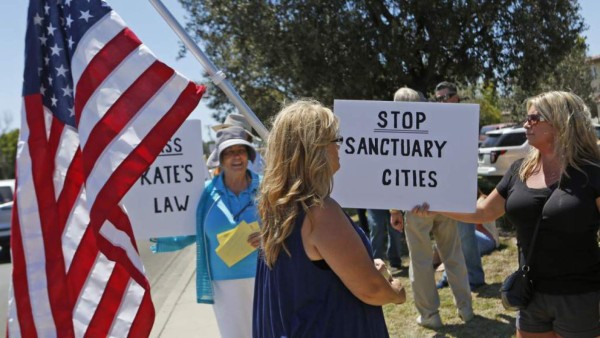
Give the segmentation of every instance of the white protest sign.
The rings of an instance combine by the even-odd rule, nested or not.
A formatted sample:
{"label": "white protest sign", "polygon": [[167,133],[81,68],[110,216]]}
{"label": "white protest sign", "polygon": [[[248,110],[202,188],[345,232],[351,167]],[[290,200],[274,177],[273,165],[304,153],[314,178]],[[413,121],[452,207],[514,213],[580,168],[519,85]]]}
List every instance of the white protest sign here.
{"label": "white protest sign", "polygon": [[136,238],[141,239],[186,235],[196,234],[195,218],[197,205],[204,186],[206,167],[203,156],[201,125],[201,120],[186,120],[165,146],[158,157],[124,197],[123,204],[128,213]]}
{"label": "white protest sign", "polygon": [[332,195],[343,207],[356,208],[409,210],[417,204],[428,202],[431,210],[463,212],[474,212],[477,190],[477,153],[479,105],[473,104],[335,100],[334,110],[340,121],[340,133],[344,140],[339,150],[341,169],[334,175],[334,189]]}

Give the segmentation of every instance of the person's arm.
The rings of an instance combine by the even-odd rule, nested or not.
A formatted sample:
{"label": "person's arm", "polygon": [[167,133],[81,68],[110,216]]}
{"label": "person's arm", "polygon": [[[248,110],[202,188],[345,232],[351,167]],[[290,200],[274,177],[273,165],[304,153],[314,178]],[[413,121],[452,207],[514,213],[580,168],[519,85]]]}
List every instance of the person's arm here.
{"label": "person's arm", "polygon": [[[495,220],[505,213],[505,199],[500,195],[496,189],[494,189],[489,196],[477,204],[475,213],[436,212],[437,213],[459,221],[470,223],[487,223]],[[422,204],[414,207],[411,211],[414,214],[418,216],[428,216],[432,214],[429,210],[429,206],[426,202]]]}
{"label": "person's arm", "polygon": [[387,281],[376,268],[373,261],[369,256],[363,243],[339,205],[333,199],[327,199],[323,208],[315,207],[311,208],[303,224],[302,231],[303,246],[309,258],[313,260],[324,259],[333,271],[352,294],[365,303],[376,306],[391,303],[403,303],[405,299],[405,293],[404,289],[397,280]]}

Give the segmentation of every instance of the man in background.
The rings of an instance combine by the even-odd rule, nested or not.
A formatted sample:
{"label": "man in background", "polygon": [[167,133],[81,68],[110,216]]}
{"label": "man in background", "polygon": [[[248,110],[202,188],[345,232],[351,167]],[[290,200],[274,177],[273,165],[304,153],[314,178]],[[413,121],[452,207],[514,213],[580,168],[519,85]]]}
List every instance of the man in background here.
{"label": "man in background", "polygon": [[[462,252],[464,257],[468,273],[469,283],[472,291],[485,284],[485,276],[482,265],[481,257],[477,242],[476,232],[476,224],[457,222],[457,226],[460,239]],[[459,103],[461,99],[457,91],[457,86],[453,83],[444,81],[438,84],[435,89],[435,98],[436,102],[445,103]],[[437,288],[443,288],[448,286],[447,274],[445,270],[442,278],[437,284]]]}

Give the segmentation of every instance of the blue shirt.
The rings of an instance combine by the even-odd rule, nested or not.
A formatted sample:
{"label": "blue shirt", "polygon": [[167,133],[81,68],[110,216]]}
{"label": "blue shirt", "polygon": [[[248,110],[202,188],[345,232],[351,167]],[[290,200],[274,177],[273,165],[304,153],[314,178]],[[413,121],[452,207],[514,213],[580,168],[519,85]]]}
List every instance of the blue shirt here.
{"label": "blue shirt", "polygon": [[[253,338],[307,337],[340,338],[358,337],[363,338],[385,338],[389,337],[381,306],[373,306],[363,302],[353,295],[340,279],[327,265],[325,261],[311,261],[306,254],[302,241],[301,230],[305,214],[301,209],[291,233],[284,241],[290,255],[282,249],[272,269],[267,266],[263,258],[259,259],[255,283],[253,318]],[[372,251],[368,238],[356,225],[352,224],[359,236],[372,259]]]}
{"label": "blue shirt", "polygon": [[228,267],[215,251],[219,244],[217,238],[217,234],[234,228],[242,221],[249,223],[255,222],[258,218],[258,214],[255,202],[255,195],[257,187],[250,184],[248,188],[237,195],[227,189],[223,181],[223,175],[218,175],[214,180],[215,187],[220,193],[212,196],[206,217],[204,223],[204,229],[206,237],[208,241],[209,262],[213,280],[225,280],[247,278],[254,277],[256,272],[257,251],[255,251],[232,266]]}
{"label": "blue shirt", "polygon": [[[207,182],[197,207],[196,214],[196,233],[199,235],[172,237],[162,238],[158,238],[156,243],[151,248],[153,252],[168,252],[178,250],[196,242],[196,258],[197,268],[196,275],[197,303],[213,304],[214,300],[213,296],[214,294],[212,282],[214,278],[212,270],[211,257],[217,254],[210,250],[208,240],[205,229],[205,221],[212,205],[216,201],[221,199],[225,192],[222,176],[218,176]],[[242,213],[241,217],[248,222],[258,221],[258,215],[255,204]],[[248,190],[254,198],[256,196],[261,178],[253,172],[249,170],[247,172],[251,175],[252,179],[250,186]],[[256,266],[256,253],[254,253],[254,266]],[[256,273],[253,267],[251,277]],[[236,268],[235,264],[232,269]]]}

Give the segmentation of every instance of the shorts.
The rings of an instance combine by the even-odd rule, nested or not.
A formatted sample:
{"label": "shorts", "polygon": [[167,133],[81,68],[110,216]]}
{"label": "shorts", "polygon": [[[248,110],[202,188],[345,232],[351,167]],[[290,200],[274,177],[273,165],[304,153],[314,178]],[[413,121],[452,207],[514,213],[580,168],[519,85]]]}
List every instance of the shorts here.
{"label": "shorts", "polygon": [[516,323],[517,329],[524,332],[535,333],[540,333],[553,331],[563,337],[593,337],[600,336],[600,291],[595,291],[590,293],[569,295],[552,295],[535,292],[531,302],[525,310],[520,310],[517,315]]}

